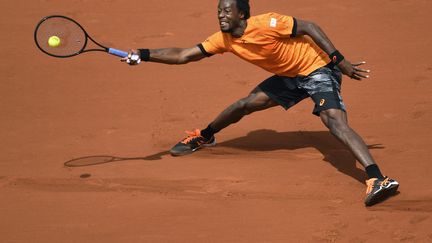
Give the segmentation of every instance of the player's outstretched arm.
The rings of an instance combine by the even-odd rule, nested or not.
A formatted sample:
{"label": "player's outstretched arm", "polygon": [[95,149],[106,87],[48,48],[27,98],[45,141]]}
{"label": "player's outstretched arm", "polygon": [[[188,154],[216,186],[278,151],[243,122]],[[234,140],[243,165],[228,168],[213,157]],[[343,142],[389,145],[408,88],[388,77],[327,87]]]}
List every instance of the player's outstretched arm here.
{"label": "player's outstretched arm", "polygon": [[359,68],[359,66],[364,64],[367,62],[352,63],[348,61],[339,53],[330,40],[321,28],[316,24],[312,22],[297,19],[297,35],[306,35],[310,36],[315,43],[324,51],[328,54],[334,63],[341,69],[342,73],[354,79],[359,80],[363,78],[370,78],[365,74],[371,71]]}
{"label": "player's outstretched arm", "polygon": [[190,48],[174,48],[152,49],[133,49],[129,51],[129,56],[120,60],[126,62],[131,65],[139,64],[138,60],[143,61],[147,61],[168,64],[185,64],[193,61],[197,61],[207,57],[201,50],[198,46]]}

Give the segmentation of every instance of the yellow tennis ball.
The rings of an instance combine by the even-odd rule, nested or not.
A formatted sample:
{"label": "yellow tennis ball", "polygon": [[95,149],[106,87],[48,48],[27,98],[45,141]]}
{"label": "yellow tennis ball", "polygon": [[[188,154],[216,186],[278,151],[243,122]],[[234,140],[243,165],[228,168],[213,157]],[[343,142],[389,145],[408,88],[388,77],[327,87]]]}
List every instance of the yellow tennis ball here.
{"label": "yellow tennis ball", "polygon": [[53,36],[49,37],[48,41],[48,45],[51,47],[58,47],[60,45],[61,41],[61,39],[57,36]]}

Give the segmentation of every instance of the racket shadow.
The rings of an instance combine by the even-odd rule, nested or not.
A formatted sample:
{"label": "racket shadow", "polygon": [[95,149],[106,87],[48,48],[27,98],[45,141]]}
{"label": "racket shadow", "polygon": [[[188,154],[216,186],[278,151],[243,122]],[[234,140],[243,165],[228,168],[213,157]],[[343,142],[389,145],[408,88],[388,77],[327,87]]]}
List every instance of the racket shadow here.
{"label": "racket shadow", "polygon": [[145,160],[147,161],[158,160],[162,159],[162,156],[170,154],[169,151],[165,151],[155,154],[143,157],[121,157],[106,155],[98,155],[81,157],[72,159],[65,162],[64,161],[64,166],[69,167],[81,167],[98,165],[116,162],[118,162],[136,160]]}

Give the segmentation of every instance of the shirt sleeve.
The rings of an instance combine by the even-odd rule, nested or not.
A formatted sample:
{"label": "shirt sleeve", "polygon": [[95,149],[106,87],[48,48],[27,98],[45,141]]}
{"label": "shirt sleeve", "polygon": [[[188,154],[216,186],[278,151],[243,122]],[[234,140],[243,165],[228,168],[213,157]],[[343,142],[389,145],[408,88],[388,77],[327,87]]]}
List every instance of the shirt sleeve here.
{"label": "shirt sleeve", "polygon": [[230,51],[229,50],[227,43],[222,32],[217,32],[209,37],[203,42],[200,44],[204,49],[204,51],[208,54],[212,55],[213,54],[218,54],[226,52]]}
{"label": "shirt sleeve", "polygon": [[295,37],[297,33],[297,22],[295,18],[291,16],[287,16],[275,13],[271,13],[269,16],[269,24],[270,28],[272,31],[276,36],[284,38]]}

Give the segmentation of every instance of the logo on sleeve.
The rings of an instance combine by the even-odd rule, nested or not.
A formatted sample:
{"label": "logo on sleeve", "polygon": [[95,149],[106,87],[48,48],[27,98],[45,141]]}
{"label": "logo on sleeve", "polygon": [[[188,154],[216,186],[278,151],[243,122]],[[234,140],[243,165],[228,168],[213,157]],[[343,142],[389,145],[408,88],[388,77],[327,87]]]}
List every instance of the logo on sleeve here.
{"label": "logo on sleeve", "polygon": [[270,27],[276,27],[277,25],[277,19],[275,18],[271,18],[270,23]]}

